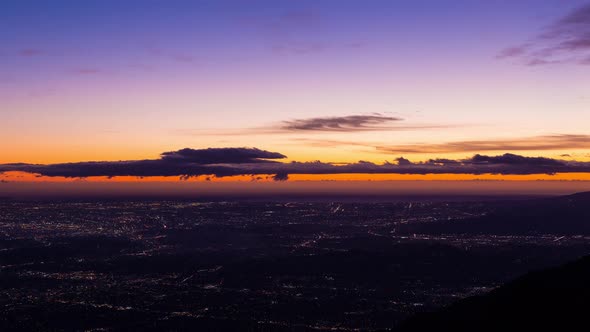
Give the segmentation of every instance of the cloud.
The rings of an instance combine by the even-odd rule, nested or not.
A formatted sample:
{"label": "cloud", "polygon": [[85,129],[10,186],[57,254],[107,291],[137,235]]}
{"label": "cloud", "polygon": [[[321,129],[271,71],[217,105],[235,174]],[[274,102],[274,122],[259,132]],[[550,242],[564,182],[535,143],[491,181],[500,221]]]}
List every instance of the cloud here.
{"label": "cloud", "polygon": [[335,117],[322,117],[285,121],[280,125],[280,129],[288,131],[330,131],[347,132],[384,130],[393,128],[385,125],[396,121],[402,121],[403,119],[397,117],[385,116],[377,113],[370,115],[355,115]]}
{"label": "cloud", "polygon": [[376,164],[364,161],[347,164],[335,164],[319,162],[298,162],[270,164],[265,164],[258,168],[244,168],[245,174],[343,174],[347,173],[378,174],[443,174],[447,173],[454,174],[514,174],[518,175],[535,174],[548,174],[578,172],[590,172],[590,163],[568,161],[539,157],[527,157],[511,154],[507,154],[496,156],[487,156],[477,154],[471,158],[455,160],[447,159],[432,159],[425,162],[414,163],[404,158],[397,159],[397,163]]}
{"label": "cloud", "polygon": [[537,166],[563,166],[564,162],[560,160],[542,157],[526,157],[518,155],[508,153],[500,156],[488,156],[477,154],[473,157],[472,157],[470,161],[475,164],[503,165],[514,165]]}
{"label": "cloud", "polygon": [[436,144],[422,144],[386,145],[377,147],[378,151],[393,153],[442,153],[465,152],[496,151],[524,151],[547,150],[576,149],[585,149],[590,148],[590,135],[565,135],[548,135],[517,139],[492,140],[459,141]]}
{"label": "cloud", "polygon": [[396,160],[397,164],[401,166],[407,166],[412,164],[411,161],[403,157],[397,157]]}
{"label": "cloud", "polygon": [[279,153],[252,148],[225,148],[191,149],[186,148],[181,150],[161,153],[161,159],[149,160],[121,161],[111,162],[88,162],[53,164],[48,165],[28,164],[21,163],[0,165],[0,173],[8,171],[21,171],[53,177],[79,177],[102,176],[112,177],[119,176],[135,176],[139,177],[160,176],[179,176],[185,178],[192,176],[205,175],[227,176],[245,174],[243,170],[236,166],[242,164],[254,165],[262,163],[272,164],[276,162],[269,159],[281,159],[286,157]]}
{"label": "cloud", "polygon": [[29,57],[38,56],[43,54],[43,51],[39,49],[29,48],[25,48],[27,49],[22,49],[18,51],[18,55],[24,57]]}
{"label": "cloud", "polygon": [[328,48],[327,44],[323,42],[317,42],[295,41],[290,41],[292,42],[277,43],[271,46],[271,50],[276,53],[281,54],[305,54],[316,53],[321,52]]}
{"label": "cloud", "polygon": [[500,59],[518,56],[526,54],[527,50],[526,46],[522,45],[523,46],[516,46],[507,48],[501,51],[496,57]]}
{"label": "cloud", "polygon": [[240,18],[240,21],[248,28],[253,28],[255,32],[261,35],[266,45],[273,53],[281,55],[303,55],[323,52],[329,47],[328,43],[317,38],[317,34],[309,33],[316,30],[321,21],[319,14],[315,11],[310,9],[301,8],[294,10],[290,10],[270,16],[262,16],[258,15]]}
{"label": "cloud", "polygon": [[186,54],[177,54],[173,55],[173,57],[176,61],[181,62],[194,62],[196,59],[196,57],[192,55]]}
{"label": "cloud", "polygon": [[77,68],[72,71],[76,74],[83,75],[91,75],[98,74],[102,72],[100,69],[94,68]]}
{"label": "cloud", "polygon": [[250,163],[271,162],[267,159],[282,159],[287,157],[285,155],[275,152],[271,152],[254,148],[219,148],[197,149],[186,148],[177,151],[165,152],[161,154],[161,160],[169,162],[180,163],[191,163],[203,165],[206,164],[231,164]]}
{"label": "cloud", "polygon": [[367,161],[345,164],[336,164],[317,161],[313,162],[300,162],[280,163],[272,160],[286,158],[280,153],[250,148],[186,149],[163,153],[159,159],[147,160],[105,162],[84,162],[41,165],[20,163],[16,164],[0,164],[0,173],[12,171],[28,172],[41,176],[79,178],[98,176],[110,177],[123,176],[147,177],[152,176],[177,176],[184,180],[196,176],[213,176],[220,177],[238,175],[271,175],[275,181],[287,181],[290,174],[337,174],[352,173],[375,174],[441,174],[445,173],[456,174],[548,174],[578,172],[586,173],[590,171],[590,162],[570,161],[540,157],[528,157],[511,154],[489,156],[477,154],[469,159],[433,159],[423,162],[413,162],[402,157],[398,158],[395,163],[375,164]]}
{"label": "cloud", "polygon": [[541,157],[527,157],[511,154],[507,154],[496,156],[487,156],[477,154],[471,158],[454,160],[448,159],[432,159],[425,162],[413,163],[404,158],[398,158],[396,164],[386,163],[380,165],[368,162],[360,162],[342,165],[333,165],[319,162],[311,163],[292,163],[284,166],[283,172],[293,174],[331,174],[352,173],[387,174],[500,174],[506,175],[511,174],[519,175],[534,174],[548,174],[590,171],[590,162],[571,162]]}
{"label": "cloud", "polygon": [[302,9],[298,10],[293,10],[285,12],[278,18],[282,21],[297,25],[313,23],[317,21],[319,17],[318,13],[312,10],[308,9]]}
{"label": "cloud", "polygon": [[368,45],[366,38],[358,38],[345,41],[327,40],[316,32],[326,24],[321,15],[322,14],[315,10],[310,8],[299,8],[285,11],[271,15],[257,15],[241,18],[240,23],[244,24],[245,28],[253,29],[256,33],[260,34],[265,45],[272,53],[282,56],[292,56],[315,55],[330,50],[358,50]]}
{"label": "cloud", "polygon": [[563,17],[547,27],[530,42],[518,46],[510,47],[501,51],[497,57],[500,58],[518,58],[524,61],[525,64],[530,66],[563,63],[575,63],[583,65],[590,65],[590,3],[573,10]]}
{"label": "cloud", "polygon": [[[173,50],[169,50],[161,47],[155,46],[146,46],[146,52],[150,55],[156,57],[165,58],[177,62],[188,63],[192,63],[198,60],[197,56],[193,54],[180,51]],[[142,69],[146,69],[146,66],[140,64],[138,65],[134,64],[133,66],[138,66]],[[148,65],[148,69],[152,69]]]}
{"label": "cloud", "polygon": [[[373,113],[362,115],[354,115],[319,117],[287,120],[263,126],[231,130],[211,130],[203,129],[199,130],[189,129],[178,129],[173,131],[174,133],[184,135],[240,136],[249,135],[266,135],[304,133],[341,132],[393,131],[418,130],[427,130],[456,127],[459,125],[435,124],[406,124],[402,118],[393,116],[389,116],[378,113]],[[315,140],[307,138],[293,138],[311,146],[363,145],[367,144],[324,140]]]}
{"label": "cloud", "polygon": [[289,179],[289,175],[286,173],[277,173],[272,177],[274,181],[287,181]]}

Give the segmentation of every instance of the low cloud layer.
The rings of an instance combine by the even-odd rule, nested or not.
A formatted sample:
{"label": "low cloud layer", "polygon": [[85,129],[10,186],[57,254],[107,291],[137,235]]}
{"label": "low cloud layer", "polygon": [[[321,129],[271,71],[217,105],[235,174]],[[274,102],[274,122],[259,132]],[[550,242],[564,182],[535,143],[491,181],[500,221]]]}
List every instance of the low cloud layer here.
{"label": "low cloud layer", "polygon": [[560,63],[575,63],[583,65],[590,65],[590,4],[587,4],[572,11],[557,21],[547,27],[530,41],[517,46],[510,47],[499,53],[498,58],[515,58],[522,59],[526,65],[542,65]]}
{"label": "low cloud layer", "polygon": [[382,174],[514,174],[522,175],[531,174],[549,174],[578,172],[585,173],[590,172],[590,163],[539,157],[528,157],[511,154],[492,156],[476,154],[472,158],[455,160],[447,159],[432,159],[425,162],[414,162],[400,157],[396,161],[379,164],[363,161],[347,164],[336,164],[321,162],[298,162],[282,163],[275,160],[285,158],[281,153],[249,148],[223,148],[219,149],[185,149],[163,153],[159,159],[109,162],[90,162],[51,164],[0,164],[0,173],[12,171],[28,172],[42,176],[77,178],[96,176],[114,177],[119,176],[135,176],[139,177],[160,176],[177,176],[183,179],[198,176],[212,176],[221,177],[239,175],[255,175],[270,174],[277,181],[286,181],[290,174],[340,174],[349,173]]}

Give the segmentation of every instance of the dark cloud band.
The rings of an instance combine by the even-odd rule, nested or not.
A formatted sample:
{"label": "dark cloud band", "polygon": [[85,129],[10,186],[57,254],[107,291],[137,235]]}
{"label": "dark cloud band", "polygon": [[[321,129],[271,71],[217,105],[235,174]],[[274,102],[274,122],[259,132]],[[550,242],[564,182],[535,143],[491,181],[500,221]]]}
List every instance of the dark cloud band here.
{"label": "dark cloud band", "polygon": [[200,164],[222,164],[235,163],[233,164],[267,162],[271,159],[282,159],[287,157],[279,153],[262,150],[254,148],[223,148],[193,149],[186,148],[177,151],[165,152],[161,154],[161,160],[169,162],[189,163]]}
{"label": "dark cloud band", "polygon": [[570,161],[540,157],[528,157],[510,154],[496,156],[476,155],[471,158],[454,160],[450,159],[432,159],[425,162],[414,163],[404,158],[398,158],[395,163],[376,164],[364,161],[347,164],[335,164],[320,162],[298,162],[282,163],[271,160],[285,158],[282,154],[258,149],[240,148],[226,148],[224,149],[185,149],[163,153],[160,159],[110,162],[85,162],[41,165],[37,164],[0,164],[0,172],[19,171],[51,177],[81,177],[104,176],[108,177],[125,176],[147,177],[154,176],[177,176],[183,179],[196,176],[209,175],[220,177],[242,175],[274,174],[273,179],[279,181],[287,180],[290,174],[337,174],[352,173],[375,174],[514,174],[520,175],[568,173],[575,172],[590,173],[590,162]]}

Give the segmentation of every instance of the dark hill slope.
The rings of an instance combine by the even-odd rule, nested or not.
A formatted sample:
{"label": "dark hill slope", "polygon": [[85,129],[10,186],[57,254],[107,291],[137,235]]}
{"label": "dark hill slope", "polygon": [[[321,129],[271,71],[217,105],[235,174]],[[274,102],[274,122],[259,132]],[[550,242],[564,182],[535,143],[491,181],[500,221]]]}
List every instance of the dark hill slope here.
{"label": "dark hill slope", "polygon": [[560,331],[584,331],[587,327],[590,310],[590,255],[579,260],[561,267],[537,272],[532,272],[485,295],[467,298],[437,312],[420,314],[408,320],[401,325],[399,331],[543,331],[547,330]]}

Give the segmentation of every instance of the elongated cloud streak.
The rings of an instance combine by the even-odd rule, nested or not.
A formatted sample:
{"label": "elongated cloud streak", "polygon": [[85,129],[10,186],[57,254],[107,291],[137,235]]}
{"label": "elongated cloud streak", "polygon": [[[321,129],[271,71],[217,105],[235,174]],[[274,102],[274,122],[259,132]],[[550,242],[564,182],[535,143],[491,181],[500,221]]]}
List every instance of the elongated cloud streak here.
{"label": "elongated cloud streak", "polygon": [[247,163],[252,163],[269,162],[270,159],[282,159],[287,157],[279,153],[262,150],[255,148],[218,148],[198,149],[198,150],[186,148],[176,151],[162,153],[161,157],[163,161],[200,164],[225,164],[232,163],[236,164]]}
{"label": "elongated cloud streak", "polygon": [[395,131],[435,129],[457,127],[456,125],[438,124],[413,124],[403,123],[404,119],[399,117],[388,116],[378,113],[374,113],[367,115],[353,115],[326,117],[320,117],[286,120],[268,126],[249,128],[234,130],[197,131],[193,130],[176,130],[175,133],[194,135],[213,135],[217,136],[240,135],[283,134],[306,133],[348,133],[378,131]]}
{"label": "elongated cloud streak", "polygon": [[547,135],[542,136],[523,138],[519,139],[489,140],[457,141],[438,144],[419,144],[389,145],[376,146],[379,151],[394,153],[441,153],[464,152],[495,151],[533,151],[537,150],[542,151],[551,150],[574,149],[586,149],[590,148],[590,135]]}
{"label": "elongated cloud streak", "polygon": [[280,129],[290,131],[330,131],[345,132],[366,131],[392,129],[392,127],[386,125],[386,124],[397,121],[401,121],[403,119],[396,117],[386,116],[379,114],[374,114],[372,115],[356,115],[336,117],[323,117],[285,121],[281,125]]}
{"label": "elongated cloud streak", "polygon": [[530,42],[505,49],[498,54],[497,58],[523,58],[526,65],[540,65],[571,62],[586,65],[590,64],[590,4],[587,4],[572,11],[546,28],[542,33],[537,36]]}

